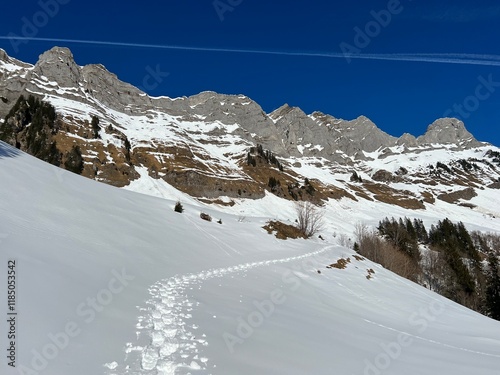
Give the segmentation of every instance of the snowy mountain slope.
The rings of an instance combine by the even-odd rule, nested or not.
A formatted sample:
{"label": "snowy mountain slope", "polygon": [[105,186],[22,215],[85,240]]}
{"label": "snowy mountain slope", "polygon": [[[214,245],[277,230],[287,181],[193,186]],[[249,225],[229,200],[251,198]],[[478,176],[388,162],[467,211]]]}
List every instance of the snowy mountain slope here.
{"label": "snowy mountain slope", "polygon": [[[457,305],[366,260],[356,260],[351,250],[337,245],[331,230],[351,234],[356,219],[374,222],[379,219],[381,203],[369,202],[361,207],[346,199],[331,202],[324,241],[278,240],[261,229],[267,217],[278,216],[283,220],[293,219],[293,204],[269,194],[261,201],[245,202],[226,209],[235,211],[235,215],[214,211],[198,202],[196,206],[185,202],[185,214],[173,212],[174,201],[156,198],[106,186],[53,167],[0,142],[0,257],[5,271],[8,260],[15,260],[17,269],[17,371],[2,364],[6,374],[162,374],[185,373],[240,374],[331,374],[419,374],[423,373],[456,374],[497,374],[500,363],[498,329],[499,323]],[[500,231],[498,220],[475,212],[467,218],[465,209],[448,204],[478,229]],[[342,257],[351,259],[346,269],[324,268]],[[222,224],[200,220],[201,209],[222,220]],[[435,212],[419,211],[430,222],[447,203],[440,202]],[[156,190],[179,198],[177,191],[159,185]],[[387,205],[396,216],[405,209]],[[6,301],[6,288],[0,288],[0,300]],[[1,338],[7,337],[6,327],[2,325]],[[368,268],[373,270],[372,278],[367,280]]]}
{"label": "snowy mountain slope", "polygon": [[[78,144],[84,161],[82,175],[112,185],[137,190],[138,186],[151,185],[148,176],[156,180],[155,185],[164,182],[193,197],[218,200],[227,197],[234,200],[263,198],[271,189],[268,182],[271,177],[279,180],[282,190],[275,194],[292,200],[305,179],[317,179],[312,183],[319,193],[316,201],[349,195],[363,202],[373,200],[422,210],[440,197],[452,201],[446,194],[468,187],[473,188],[477,194],[500,180],[500,167],[485,155],[490,150],[500,152],[498,148],[476,140],[461,121],[452,118],[438,119],[419,138],[406,134],[399,138],[386,134],[365,116],[349,121],[318,112],[308,115],[298,108],[285,105],[267,115],[256,102],[243,95],[226,95],[210,92],[180,98],[150,97],[138,89],[120,80],[101,65],[78,66],[69,48],[55,47],[40,56],[39,61],[34,66],[17,60],[0,51],[0,128],[8,126],[18,134],[3,140],[22,146],[26,143],[19,130],[29,125],[12,118],[5,123],[1,123],[21,95],[33,95],[53,105],[58,116],[51,140],[55,142],[63,167],[72,148]],[[276,165],[250,164],[249,154],[258,143],[280,160],[282,171]],[[438,161],[454,172],[439,179]],[[93,117],[99,119],[100,129],[96,138],[91,125]],[[456,164],[460,161],[477,162],[478,169],[465,170],[466,164]],[[355,171],[361,175],[363,182],[352,184],[351,175]],[[472,207],[480,212],[486,212],[488,207]],[[387,183],[388,188],[381,187],[379,182]],[[452,204],[468,203],[464,200]]]}

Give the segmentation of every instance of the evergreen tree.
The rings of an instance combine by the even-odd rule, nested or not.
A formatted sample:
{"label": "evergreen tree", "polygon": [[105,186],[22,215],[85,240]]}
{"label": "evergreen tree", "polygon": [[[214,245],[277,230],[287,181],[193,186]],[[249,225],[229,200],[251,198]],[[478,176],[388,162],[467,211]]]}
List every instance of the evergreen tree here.
{"label": "evergreen tree", "polygon": [[124,144],[124,146],[126,151],[125,155],[127,162],[129,162],[130,164],[131,158],[131,153],[130,155],[131,149],[131,145],[127,137],[125,137]]}
{"label": "evergreen tree", "polygon": [[251,166],[256,167],[256,161],[255,157],[252,156],[250,152],[248,153],[247,154],[247,165]]}
{"label": "evergreen tree", "polygon": [[359,253],[360,249],[359,245],[356,241],[353,246],[353,250],[358,253]]}
{"label": "evergreen tree", "polygon": [[280,181],[274,177],[269,177],[268,186],[271,190],[273,192],[275,192],[281,185]]}
{"label": "evergreen tree", "polygon": [[92,116],[91,125],[92,126],[93,138],[96,139],[101,138],[99,134],[99,132],[101,128],[99,125],[99,119],[96,115]]}
{"label": "evergreen tree", "polygon": [[81,151],[79,147],[79,146],[76,145],[72,147],[72,148],[67,154],[65,164],[64,162],[65,169],[77,174],[81,174],[83,172],[84,164],[84,163]]}
{"label": "evergreen tree", "polygon": [[459,224],[455,225],[447,218],[442,221],[439,221],[436,227],[432,226],[429,235],[430,243],[441,251],[441,256],[448,266],[449,274],[446,280],[446,291],[445,295],[453,300],[457,300],[457,291],[462,291],[469,295],[475,292],[476,288],[476,283],[474,278],[466,265],[463,261],[461,256],[470,258],[471,253],[474,257],[474,250],[469,249],[469,246],[473,246],[470,236],[464,226]]}
{"label": "evergreen tree", "polygon": [[425,244],[428,243],[429,240],[427,231],[421,219],[414,219],[413,225],[415,229],[418,241]]}
{"label": "evergreen tree", "polygon": [[486,308],[489,315],[492,319],[500,320],[500,283],[499,262],[496,256],[492,250],[488,256],[488,269],[487,276],[486,299]]}
{"label": "evergreen tree", "polygon": [[31,95],[27,99],[21,95],[9,112],[0,126],[0,139],[42,160],[58,166],[60,165],[61,156],[51,135],[57,134],[56,119],[56,113],[54,107],[48,103],[41,101],[37,98]]}
{"label": "evergreen tree", "polygon": [[390,220],[386,218],[379,222],[378,230],[381,235],[393,245],[400,250],[410,256],[413,260],[417,262],[420,260],[421,256],[418,246],[416,231],[410,219],[405,218],[404,222],[401,218],[397,221],[394,218]]}

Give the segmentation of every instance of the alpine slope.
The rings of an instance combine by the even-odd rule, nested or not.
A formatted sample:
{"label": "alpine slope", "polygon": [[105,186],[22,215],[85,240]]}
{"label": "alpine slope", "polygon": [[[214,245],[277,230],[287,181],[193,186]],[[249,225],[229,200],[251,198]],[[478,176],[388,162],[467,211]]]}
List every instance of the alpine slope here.
{"label": "alpine slope", "polygon": [[[262,228],[269,219],[294,220],[293,203],[271,196],[238,205],[223,212],[202,204],[170,188],[171,199],[159,198],[113,187],[75,175],[47,164],[0,142],[0,263],[4,277],[9,259],[16,263],[16,367],[7,366],[2,359],[2,374],[86,375],[91,374],[388,374],[497,375],[500,367],[500,323],[465,308],[390,272],[341,245],[340,238],[352,237],[355,221],[374,224],[379,220],[380,206],[365,205],[358,210],[342,200],[325,207],[327,224],[320,239],[280,240]],[[499,222],[473,212],[464,222],[486,231],[500,231]],[[173,210],[176,199],[181,199],[186,210],[180,214]],[[325,268],[342,258],[347,260],[345,268]],[[2,323],[0,335],[5,350],[8,326]],[[426,223],[437,217],[437,212],[424,211]],[[393,215],[405,214],[403,209],[387,205]],[[213,216],[212,222],[200,220],[200,211]],[[7,301],[5,284],[0,290],[0,301]]]}

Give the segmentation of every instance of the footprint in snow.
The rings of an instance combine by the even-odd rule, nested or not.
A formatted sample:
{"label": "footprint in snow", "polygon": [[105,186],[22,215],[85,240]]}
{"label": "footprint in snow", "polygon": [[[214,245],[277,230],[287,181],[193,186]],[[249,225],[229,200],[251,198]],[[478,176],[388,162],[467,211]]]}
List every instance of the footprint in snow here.
{"label": "footprint in snow", "polygon": [[220,278],[230,274],[268,265],[289,262],[306,258],[327,251],[328,247],[321,250],[299,256],[237,265],[230,267],[207,270],[196,274],[178,275],[158,282],[149,288],[151,298],[146,302],[147,308],[138,308],[142,313],[136,325],[138,343],[146,342],[145,345],[126,343],[124,364],[120,365],[116,362],[111,362],[104,365],[109,371],[109,375],[119,373],[124,375],[141,374],[173,375],[182,369],[187,372],[191,370],[207,370],[209,366],[209,358],[199,356],[204,346],[208,345],[205,334],[198,332],[196,336],[193,331],[201,329],[197,325],[185,323],[192,318],[191,312],[197,304],[189,300],[187,291],[213,278]]}

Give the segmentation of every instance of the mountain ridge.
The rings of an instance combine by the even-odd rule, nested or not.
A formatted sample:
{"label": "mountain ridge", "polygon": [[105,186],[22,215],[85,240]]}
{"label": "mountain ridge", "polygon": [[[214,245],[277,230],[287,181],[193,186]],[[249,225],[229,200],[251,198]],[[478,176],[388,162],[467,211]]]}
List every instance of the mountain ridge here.
{"label": "mountain ridge", "polygon": [[[317,111],[307,115],[302,109],[285,104],[267,114],[258,103],[244,95],[228,95],[205,91],[186,98],[152,97],[120,79],[100,64],[78,66],[70,49],[55,47],[42,54],[35,66],[10,58],[3,50],[0,57],[0,134],[8,134],[2,139],[25,150],[33,134],[29,136],[29,102],[17,103],[21,94],[27,98],[31,95],[52,105],[57,115],[56,123],[41,126],[46,137],[38,142],[51,146],[51,157],[63,166],[81,158],[81,172],[84,176],[119,187],[127,187],[134,181],[146,179],[161,180],[192,196],[226,204],[234,204],[234,199],[259,199],[270,193],[286,199],[309,200],[319,203],[332,199],[374,200],[421,210],[446,194],[466,188],[478,189],[497,185],[500,172],[488,150],[499,150],[485,142],[478,142],[461,121],[451,118],[438,119],[428,126],[426,133],[417,137],[406,133],[399,137],[392,136],[380,129],[365,115],[348,121]],[[460,193],[447,201],[464,204]]]}
{"label": "mountain ridge", "polygon": [[[399,144],[405,144],[406,138],[397,138],[382,131],[369,119],[365,116],[361,115],[355,119],[347,120],[338,119],[331,115],[315,111],[308,115],[298,107],[291,107],[285,104],[269,113],[265,113],[256,102],[244,95],[231,95],[221,94],[211,91],[206,91],[187,97],[171,98],[167,96],[151,97],[136,87],[120,80],[116,75],[108,70],[101,64],[90,64],[83,66],[77,65],[71,51],[64,47],[54,47],[39,56],[39,60],[33,65],[21,62],[8,56],[4,50],[0,49],[0,60],[31,71],[26,76],[24,82],[19,82],[14,90],[7,84],[0,86],[3,91],[15,91],[6,97],[11,102],[19,97],[20,85],[26,85],[25,89],[36,91],[36,87],[29,84],[30,80],[39,79],[44,76],[51,82],[55,82],[61,87],[83,89],[87,94],[91,94],[87,99],[92,97],[116,110],[125,111],[131,111],[131,105],[140,105],[146,107],[159,107],[174,113],[187,112],[189,107],[193,110],[202,103],[209,108],[204,111],[212,109],[211,116],[207,120],[222,120],[214,111],[215,100],[208,104],[209,99],[222,100],[233,99],[237,104],[239,99],[243,99],[248,104],[259,107],[254,111],[254,115],[260,111],[268,117],[272,119],[274,115],[285,108],[301,112],[301,114],[314,120],[318,120],[325,117],[329,120],[338,121],[344,127],[346,122],[350,124],[359,125],[368,121],[375,126],[380,133],[386,136],[382,140],[382,146],[392,146],[394,141],[399,140]],[[458,143],[462,141],[469,141],[474,146],[478,145],[478,141],[465,129],[465,125],[460,120],[452,118],[440,118],[429,125],[426,133],[415,137],[419,145],[430,143],[434,138],[427,133],[435,129],[438,124],[440,128],[448,129],[451,124],[458,123],[465,131],[456,133],[455,137],[451,136],[437,140],[442,143]],[[109,88],[117,89],[110,96],[99,92],[102,86]],[[5,102],[0,107],[0,117],[5,116],[6,108]],[[370,153],[375,146],[369,143],[365,145]],[[247,124],[250,131],[254,128],[253,124]]]}

